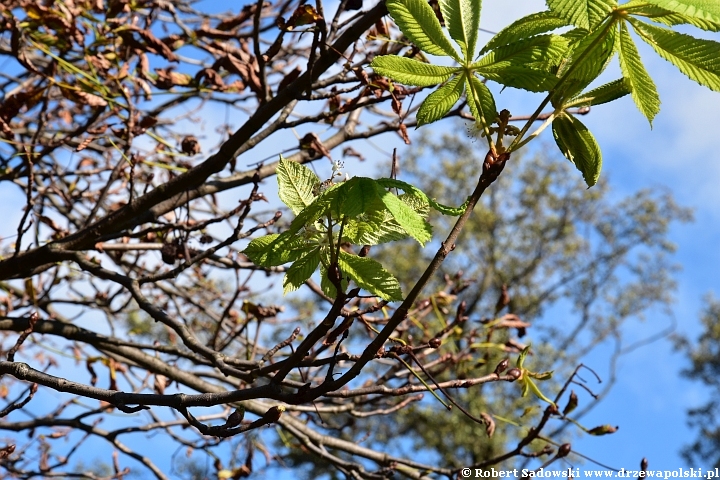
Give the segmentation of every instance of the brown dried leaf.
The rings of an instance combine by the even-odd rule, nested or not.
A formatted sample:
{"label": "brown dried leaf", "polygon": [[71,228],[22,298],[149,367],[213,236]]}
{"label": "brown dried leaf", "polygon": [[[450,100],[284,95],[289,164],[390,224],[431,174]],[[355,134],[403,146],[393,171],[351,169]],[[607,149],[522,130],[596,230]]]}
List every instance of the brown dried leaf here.
{"label": "brown dried leaf", "polygon": [[170,68],[156,69],[157,78],[155,82],[155,86],[161,89],[167,90],[175,86],[185,86],[191,84],[193,79],[190,75],[174,72],[171,66]]}
{"label": "brown dried leaf", "polygon": [[102,107],[107,106],[107,101],[101,97],[97,95],[90,93],[82,91],[74,91],[73,96],[77,99],[78,103],[82,103],[88,105],[92,107]]}
{"label": "brown dried leaf", "polygon": [[153,386],[154,391],[158,394],[163,395],[166,387],[168,378],[162,375],[158,375],[156,374],[154,379]]}
{"label": "brown dried leaf", "polygon": [[324,21],[324,18],[310,5],[305,4],[298,7],[296,9],[285,24],[285,29],[292,31],[295,27],[319,22],[320,20]]}
{"label": "brown dried leaf", "polygon": [[398,99],[396,95],[392,95],[392,99],[391,103],[393,111],[399,116],[401,115],[402,107],[402,102]]}
{"label": "brown dried leaf", "polygon": [[169,61],[178,62],[178,56],[171,50],[169,46],[153,35],[149,30],[143,29],[133,26],[129,26],[128,29],[137,32],[147,45],[147,50],[162,56]]}
{"label": "brown dried leaf", "polygon": [[202,84],[202,80],[207,80],[206,87],[213,87],[223,91],[226,87],[220,74],[215,70],[211,68],[206,68],[201,70],[196,74],[195,79],[198,84]]}
{"label": "brown dried leaf", "polygon": [[411,143],[410,139],[409,138],[406,125],[401,123],[402,124],[399,124],[397,132],[404,141],[406,145],[410,145]]}
{"label": "brown dried leaf", "polygon": [[300,141],[300,148],[303,150],[307,150],[313,155],[319,153],[323,156],[327,157],[328,159],[332,160],[330,152],[322,143],[318,136],[314,133],[307,133]]}
{"label": "brown dried leaf", "polygon": [[[84,139],[76,148],[76,152],[79,152],[87,148],[87,147],[95,138],[94,136],[90,135]],[[81,166],[83,165],[78,165]]]}
{"label": "brown dried leaf", "polygon": [[14,452],[16,447],[15,444],[8,444],[7,446],[0,448],[0,459],[4,459],[6,458]]}
{"label": "brown dried leaf", "polygon": [[343,156],[350,156],[358,158],[360,161],[364,161],[365,157],[360,153],[355,150],[351,147],[350,148],[349,146],[344,148],[342,152]]}
{"label": "brown dried leaf", "polygon": [[239,15],[235,16],[235,17],[223,20],[215,27],[219,30],[225,30],[225,31],[234,29],[242,24],[251,18],[254,14],[256,10],[256,4],[252,4],[244,6]]}
{"label": "brown dried leaf", "polygon": [[198,140],[195,136],[189,135],[183,138],[181,142],[181,151],[187,155],[196,155],[201,152],[201,148]]}

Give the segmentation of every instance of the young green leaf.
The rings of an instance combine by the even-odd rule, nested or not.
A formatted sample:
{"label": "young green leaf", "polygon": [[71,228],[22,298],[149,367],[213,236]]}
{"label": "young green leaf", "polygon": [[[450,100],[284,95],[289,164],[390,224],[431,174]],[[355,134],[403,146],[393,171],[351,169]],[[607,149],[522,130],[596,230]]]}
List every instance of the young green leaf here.
{"label": "young green leaf", "polygon": [[588,129],[577,118],[562,112],[552,123],[553,134],[556,142],[565,157],[573,163],[582,174],[588,188],[596,184],[599,177],[602,165],[602,157],[600,149],[596,141]]}
{"label": "young green leaf", "polygon": [[385,55],[374,58],[370,65],[376,73],[387,77],[397,82],[408,85],[421,86],[431,86],[439,84],[447,80],[454,74],[462,70],[458,67],[449,67],[433,65],[409,58],[395,55]]}
{"label": "young green leaf", "polygon": [[360,287],[375,295],[377,295],[385,300],[394,301],[401,301],[403,297],[398,280],[394,276],[384,269],[380,263],[372,259],[349,254],[341,250],[338,260],[338,265],[343,275],[347,275]]}
{"label": "young green leaf", "polygon": [[452,79],[447,83],[436,90],[427,97],[418,110],[416,115],[418,127],[427,124],[434,122],[444,117],[457,102],[462,95],[464,88],[464,73]]}
{"label": "young green leaf", "polygon": [[625,78],[621,78],[603,85],[576,97],[564,104],[563,108],[580,107],[588,107],[610,102],[620,98],[631,93],[631,88],[629,83]]}
{"label": "young green leaf", "polygon": [[652,127],[652,122],[654,118],[660,110],[660,99],[655,84],[647,72],[642,62],[638,51],[629,33],[625,22],[620,23],[620,32],[618,45],[619,59],[621,70],[626,80],[630,85],[633,100],[638,108],[646,117]]}
{"label": "young green leaf", "polygon": [[383,202],[393,217],[404,230],[413,238],[423,245],[432,238],[432,228],[429,223],[422,218],[418,213],[392,193],[385,190],[381,187],[377,186],[378,192]]}
{"label": "young green leaf", "polygon": [[517,20],[497,33],[482,49],[480,53],[484,53],[490,50],[521,41],[526,39],[567,25],[566,21],[555,13],[551,11],[545,11],[526,16]]}
{"label": "young green leaf", "polygon": [[[342,233],[345,240],[358,245],[375,245],[404,239],[408,237],[407,233],[393,217],[378,196],[379,208],[375,205],[354,220],[348,220]],[[429,206],[427,199],[410,194],[404,194],[397,197],[405,203],[422,217],[426,217],[429,213]]]}
{"label": "young green leaf", "polygon": [[570,24],[586,30],[593,31],[602,21],[617,5],[616,0],[545,0],[550,10]]}
{"label": "young green leaf", "polygon": [[297,289],[309,278],[310,278],[317,268],[320,262],[320,258],[319,247],[315,248],[293,263],[287,270],[283,280],[283,293],[286,294]]}
{"label": "young green leaf", "polygon": [[320,183],[320,179],[308,168],[295,162],[284,159],[281,154],[279,163],[276,171],[279,190],[279,198],[296,214],[297,214],[311,204],[315,198],[313,191],[314,186]]}
{"label": "young green leaf", "polygon": [[[254,263],[264,266],[276,266],[298,259],[297,255],[291,258],[290,249],[302,249],[308,246],[306,240],[297,233],[307,226],[312,224],[327,213],[336,201],[339,184],[331,187],[313,201],[309,206],[302,210],[290,224],[287,230],[279,235],[274,235],[270,241],[262,239],[272,236],[267,236],[252,241],[248,247],[252,253],[248,254],[247,248],[244,252]],[[257,241],[263,243],[253,244]]]}
{"label": "young green leaf", "polygon": [[527,90],[533,92],[546,92],[552,89],[556,84],[558,79],[553,73],[542,70],[513,65],[507,66],[487,68],[478,68],[476,72],[487,79],[505,86]]}
{"label": "young green leaf", "polygon": [[523,376],[523,380],[526,382],[529,389],[535,396],[544,401],[552,405],[555,405],[554,402],[547,397],[542,392],[537,386],[530,376],[525,372],[527,374]]}
{"label": "young green leaf", "polygon": [[651,2],[665,9],[694,18],[701,19],[716,23],[720,23],[720,3],[716,0],[651,0]]}
{"label": "young green leaf", "polygon": [[353,218],[363,213],[371,210],[372,206],[381,204],[378,194],[375,180],[364,177],[355,177],[342,183],[338,189],[337,202],[341,203],[332,209],[338,213],[338,216],[344,216],[349,218]]}
{"label": "young green leaf", "polygon": [[460,62],[456,51],[444,33],[438,20],[429,4],[423,0],[386,0],[386,6],[391,16],[402,32],[416,45],[428,54],[442,56],[448,56]]}
{"label": "young green leaf", "polygon": [[699,39],[663,28],[657,27],[630,19],[632,25],[635,31],[646,43],[650,44],[659,55],[673,64],[684,74],[694,81],[715,91],[720,91],[720,43],[714,41]]}
{"label": "young green leaf", "polygon": [[466,88],[468,100],[468,105],[473,115],[478,120],[482,115],[488,125],[492,123],[498,115],[496,105],[492,94],[486,85],[478,78],[473,75],[466,79],[467,84]]}
{"label": "young green leaf", "polygon": [[[296,260],[312,247],[299,237],[285,236],[275,234],[271,234],[252,240],[242,252],[255,264],[267,267],[276,266]],[[283,248],[277,248],[278,244]]]}
{"label": "young green leaf", "polygon": [[516,362],[516,367],[522,369],[524,368],[524,363],[531,347],[530,345],[527,345],[520,353]]}
{"label": "young green leaf", "polygon": [[460,45],[463,56],[467,61],[472,61],[475,52],[480,25],[481,5],[481,0],[439,0],[440,9],[446,25],[451,37]]}
{"label": "young green leaf", "polygon": [[542,66],[556,64],[567,55],[569,41],[564,36],[551,34],[549,35],[538,35],[505,45],[497,47],[488,53],[473,65],[474,68],[488,69],[495,67],[517,66],[538,68]]}
{"label": "young green leaf", "polygon": [[[459,207],[452,207],[440,204],[433,200],[428,198],[425,193],[414,186],[405,182],[399,180],[387,178],[382,178],[377,180],[377,183],[384,188],[397,188],[403,190],[405,193],[421,199],[431,207],[444,215],[457,216],[461,215],[465,210],[467,201]],[[403,199],[406,203],[410,204],[409,200]]]}

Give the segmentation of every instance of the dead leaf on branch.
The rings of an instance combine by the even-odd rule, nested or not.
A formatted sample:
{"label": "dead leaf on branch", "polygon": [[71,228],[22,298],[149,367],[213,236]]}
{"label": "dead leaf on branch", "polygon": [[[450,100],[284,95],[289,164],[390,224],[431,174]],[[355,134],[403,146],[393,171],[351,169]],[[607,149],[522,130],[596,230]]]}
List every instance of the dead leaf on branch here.
{"label": "dead leaf on branch", "polygon": [[300,141],[300,149],[308,151],[311,155],[320,154],[332,160],[330,152],[323,144],[319,138],[315,133],[307,133]]}
{"label": "dead leaf on branch", "polygon": [[[136,32],[142,39],[145,42],[147,51],[160,55],[169,61],[174,62],[178,62],[178,57],[165,43],[156,37],[148,30],[131,25],[129,26],[125,26],[125,31]],[[120,35],[126,40],[127,36],[123,36],[121,31]]]}

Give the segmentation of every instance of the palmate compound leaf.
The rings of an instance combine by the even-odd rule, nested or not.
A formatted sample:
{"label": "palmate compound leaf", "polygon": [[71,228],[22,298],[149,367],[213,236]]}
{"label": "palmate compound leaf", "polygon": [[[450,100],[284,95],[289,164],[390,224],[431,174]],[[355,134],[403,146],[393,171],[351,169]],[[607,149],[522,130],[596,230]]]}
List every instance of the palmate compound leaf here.
{"label": "palmate compound leaf", "polygon": [[649,2],[671,11],[690,17],[705,20],[716,23],[720,23],[720,3],[716,0],[649,0]]}
{"label": "palmate compound leaf", "polygon": [[418,110],[416,115],[418,127],[427,124],[434,122],[444,117],[457,102],[461,98],[464,88],[464,73],[455,77],[429,95],[424,101]]}
{"label": "palmate compound leaf", "polygon": [[463,56],[467,61],[472,61],[475,53],[480,25],[481,8],[482,0],[439,0],[439,6],[447,28],[451,37],[460,45]]}
{"label": "palmate compound leaf", "polygon": [[567,23],[592,32],[612,10],[618,3],[614,0],[546,0],[547,5],[552,12],[564,19]]}
{"label": "palmate compound leaf", "polygon": [[629,19],[636,33],[657,52],[660,56],[674,65],[684,74],[694,81],[715,91],[720,91],[720,43],[713,41],[695,38],[689,35],[679,33],[663,28],[650,25],[633,19]]}
{"label": "palmate compound leaf", "polygon": [[567,25],[567,22],[552,11],[545,11],[532,14],[517,20],[497,33],[483,48],[480,53],[484,53],[493,49],[524,40],[530,37],[554,30]]}
{"label": "palmate compound leaf", "polygon": [[423,0],[386,0],[386,6],[391,16],[402,32],[416,45],[422,50],[431,55],[448,56],[460,62],[460,59],[450,41],[445,35],[439,22],[434,12],[427,2]]}
{"label": "palmate compound leaf", "polygon": [[306,280],[310,278],[317,268],[320,262],[320,246],[314,248],[298,259],[287,269],[283,281],[283,293],[286,294],[299,288]]}
{"label": "palmate compound leaf", "polygon": [[607,103],[613,101],[631,93],[631,88],[630,84],[625,78],[621,78],[603,85],[592,90],[581,94],[574,98],[564,104],[563,108],[582,107],[588,107]]}
{"label": "palmate compound leaf", "polygon": [[299,232],[305,227],[311,225],[329,212],[335,201],[338,191],[338,186],[334,185],[317,197],[309,206],[302,210],[290,224],[287,230],[280,234],[273,234],[253,240],[243,252],[255,263],[262,266],[277,266],[298,259],[298,255],[292,256],[290,251],[299,249],[301,254],[312,246]]}
{"label": "palmate compound leaf", "polygon": [[341,270],[341,274],[349,276],[359,287],[385,300],[394,301],[399,301],[403,299],[402,292],[398,281],[395,277],[382,267],[380,263],[372,259],[349,254],[341,250],[338,260],[338,266]]}
{"label": "palmate compound leaf", "polygon": [[409,58],[395,55],[376,56],[369,66],[377,73],[400,83],[417,86],[430,86],[437,85],[447,80],[454,74],[462,70],[458,67],[449,67],[433,65]]}
{"label": "palmate compound leaf", "polygon": [[632,97],[637,107],[646,117],[652,127],[652,122],[654,118],[660,110],[660,98],[656,87],[652,79],[647,72],[642,62],[638,51],[630,35],[625,22],[620,23],[620,32],[618,45],[619,59],[621,70],[626,80],[631,87]]}
{"label": "palmate compound leaf", "polygon": [[296,215],[308,206],[314,201],[315,197],[313,193],[313,189],[321,180],[308,168],[295,162],[289,161],[280,156],[280,161],[276,171],[279,190],[279,197]]}
{"label": "palmate compound leaf", "polygon": [[566,158],[571,161],[582,174],[585,181],[589,188],[596,184],[599,177],[602,165],[602,157],[600,149],[595,139],[588,129],[576,118],[563,112],[553,121],[552,126],[553,135],[558,146]]}

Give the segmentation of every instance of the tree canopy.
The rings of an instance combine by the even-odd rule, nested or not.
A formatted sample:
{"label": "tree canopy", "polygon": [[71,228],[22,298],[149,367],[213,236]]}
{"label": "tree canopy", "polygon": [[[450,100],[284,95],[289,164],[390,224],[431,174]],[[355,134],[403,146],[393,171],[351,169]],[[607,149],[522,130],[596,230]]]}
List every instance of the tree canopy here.
{"label": "tree canopy", "polygon": [[[650,123],[659,111],[659,94],[637,51],[638,38],[693,81],[720,91],[719,43],[675,31],[680,24],[715,33],[720,29],[720,8],[705,0],[547,1],[548,9],[519,19],[479,46],[481,0],[411,0],[315,2],[258,0],[225,13],[199,2],[152,0],[10,0],[1,8],[0,182],[8,194],[7,225],[0,247],[1,429],[10,433],[0,451],[0,464],[12,476],[122,477],[135,472],[159,478],[239,478],[290,466],[335,478],[453,478],[464,468],[550,464],[575,454],[565,432],[570,427],[596,436],[614,433],[614,424],[582,425],[594,388],[574,392],[583,355],[604,339],[615,338],[624,320],[667,301],[672,286],[667,225],[690,217],[662,192],[642,192],[621,201],[610,199],[601,178],[601,147],[578,116],[628,94]],[[386,135],[400,145],[414,142],[441,158],[428,162],[419,150],[398,156],[383,176],[360,170],[368,154],[353,142]],[[543,94],[526,112],[511,112],[496,103],[489,83]],[[548,127],[567,164],[521,152]],[[465,120],[469,133],[437,142],[426,125],[452,117]],[[572,308],[573,320],[552,325],[535,322],[562,301]],[[617,54],[622,78],[597,86],[596,81]],[[311,163],[326,158],[331,169]]]}

